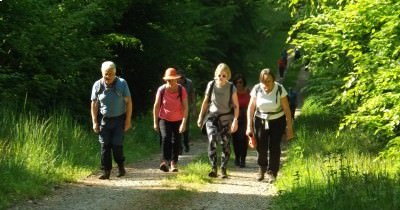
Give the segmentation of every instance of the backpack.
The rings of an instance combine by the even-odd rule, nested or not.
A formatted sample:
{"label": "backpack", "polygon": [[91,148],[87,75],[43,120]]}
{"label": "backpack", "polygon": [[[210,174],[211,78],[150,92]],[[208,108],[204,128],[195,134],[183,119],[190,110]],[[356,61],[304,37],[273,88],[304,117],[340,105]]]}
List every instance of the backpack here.
{"label": "backpack", "polygon": [[[164,85],[166,84],[162,85],[162,88],[160,94],[160,103],[162,103],[164,95],[166,89],[166,85]],[[178,84],[178,96],[180,99],[181,104],[183,102],[182,97],[182,85]]]}

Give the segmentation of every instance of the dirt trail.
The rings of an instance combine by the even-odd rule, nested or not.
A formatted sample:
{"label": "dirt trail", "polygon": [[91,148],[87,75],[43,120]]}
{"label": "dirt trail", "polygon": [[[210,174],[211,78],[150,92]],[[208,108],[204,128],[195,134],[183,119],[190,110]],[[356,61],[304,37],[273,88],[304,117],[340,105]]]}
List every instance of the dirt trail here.
{"label": "dirt trail", "polygon": [[[249,150],[246,168],[238,168],[232,167],[228,168],[228,172],[229,178],[225,179],[220,178],[216,178],[213,183],[205,185],[193,192],[195,194],[188,199],[181,199],[181,204],[178,206],[162,205],[154,203],[152,199],[160,192],[167,192],[173,190],[178,190],[177,186],[167,184],[166,178],[173,174],[161,172],[158,168],[159,158],[158,154],[154,155],[148,159],[127,165],[127,175],[122,178],[115,178],[116,169],[114,168],[110,180],[100,180],[97,178],[98,174],[90,176],[85,179],[73,184],[67,184],[57,188],[48,196],[39,200],[31,200],[17,204],[10,209],[14,210],[21,209],[25,210],[29,209],[52,210],[81,210],[104,209],[110,210],[139,209],[191,209],[195,210],[214,209],[244,209],[249,210],[264,209],[268,209],[271,197],[278,195],[275,186],[264,181],[259,182],[255,179],[257,170],[256,159],[256,154],[254,150]],[[207,152],[207,140],[202,139],[193,142],[190,152],[180,156],[180,166],[187,164],[199,155]],[[302,104],[301,90],[308,76],[308,72],[301,70],[298,77],[298,83],[295,90],[299,93],[298,102],[300,108]],[[190,184],[183,184],[180,189],[191,189]],[[298,108],[296,115],[301,114]]]}

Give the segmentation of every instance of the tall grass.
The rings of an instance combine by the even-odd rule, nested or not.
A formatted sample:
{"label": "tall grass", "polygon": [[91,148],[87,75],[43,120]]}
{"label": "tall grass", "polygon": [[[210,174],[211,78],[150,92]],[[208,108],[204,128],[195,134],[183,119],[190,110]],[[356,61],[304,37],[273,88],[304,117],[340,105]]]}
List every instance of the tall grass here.
{"label": "tall grass", "polygon": [[289,145],[288,158],[281,170],[282,174],[276,184],[280,191],[279,195],[275,200],[275,209],[394,209],[400,209],[400,203],[397,199],[400,195],[399,169],[393,167],[392,162],[382,159],[376,160],[379,150],[383,147],[370,134],[355,130],[346,131],[337,137],[336,133],[338,121],[334,114],[330,113],[319,104],[317,97],[308,97],[304,104],[301,116],[295,120],[297,139]]}
{"label": "tall grass", "polygon": [[[46,116],[17,111],[17,107],[7,108],[3,106],[0,110],[0,151],[0,199],[0,209],[4,209],[11,204],[20,200],[39,197],[49,192],[56,185],[66,182],[72,182],[87,176],[100,167],[100,146],[97,136],[86,127],[79,124],[65,111],[55,112]],[[159,140],[157,134],[152,128],[152,119],[150,115],[137,117],[133,123],[133,129],[126,134],[124,148],[127,163],[144,158],[159,151]]]}

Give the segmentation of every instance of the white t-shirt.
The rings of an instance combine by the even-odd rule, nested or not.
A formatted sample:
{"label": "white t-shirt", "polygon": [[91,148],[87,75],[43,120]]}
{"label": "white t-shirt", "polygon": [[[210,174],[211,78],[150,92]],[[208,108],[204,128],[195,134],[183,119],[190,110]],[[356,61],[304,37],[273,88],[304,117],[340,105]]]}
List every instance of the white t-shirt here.
{"label": "white t-shirt", "polygon": [[[269,120],[271,120],[279,118],[284,115],[284,113],[281,107],[281,103],[280,99],[285,97],[287,96],[287,92],[284,87],[280,84],[276,82],[274,84],[273,90],[269,93],[268,93],[264,90],[262,82],[254,86],[250,94],[253,98],[254,95],[256,98],[256,111],[255,115],[258,117]],[[281,93],[278,92],[279,86],[281,87]]]}

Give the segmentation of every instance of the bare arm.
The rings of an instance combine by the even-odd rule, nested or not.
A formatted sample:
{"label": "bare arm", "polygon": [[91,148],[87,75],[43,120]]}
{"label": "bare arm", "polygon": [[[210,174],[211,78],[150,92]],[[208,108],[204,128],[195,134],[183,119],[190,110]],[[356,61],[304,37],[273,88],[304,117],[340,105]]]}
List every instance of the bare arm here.
{"label": "bare arm", "polygon": [[155,102],[153,106],[153,127],[155,131],[159,131],[158,119],[159,119],[158,117],[160,109],[160,101],[159,96],[157,93],[155,100]]}
{"label": "bare arm", "polygon": [[131,129],[131,120],[133,107],[133,103],[131,98],[130,96],[128,97],[124,97],[124,99],[126,107],[126,112],[125,121],[124,130],[125,132],[129,130],[130,127]]}
{"label": "bare arm", "polygon": [[231,133],[237,132],[236,131],[238,127],[239,108],[239,104],[238,99],[237,92],[234,92],[232,95],[232,99],[234,110],[234,117],[231,127]]}
{"label": "bare arm", "polygon": [[98,117],[98,111],[99,107],[98,106],[97,101],[92,101],[91,104],[91,115],[92,119],[93,129],[95,133],[98,133],[100,129],[99,130]]}
{"label": "bare arm", "polygon": [[246,133],[248,136],[252,136],[253,134],[253,117],[255,112],[256,106],[256,97],[252,96],[251,96],[247,111],[247,126]]}
{"label": "bare arm", "polygon": [[283,97],[282,99],[281,97],[281,106],[285,114],[287,127],[286,126],[287,132],[286,131],[287,139],[291,139],[295,136],[294,135],[292,124],[292,120],[290,108],[289,103],[287,97]]}
{"label": "bare arm", "polygon": [[208,109],[209,104],[208,101],[208,95],[206,95],[203,100],[202,105],[200,109],[200,113],[199,114],[197,124],[199,128],[200,126],[201,128],[202,124],[204,117],[205,114]]}

